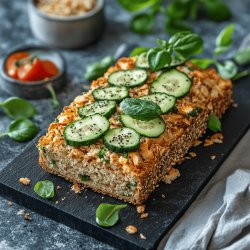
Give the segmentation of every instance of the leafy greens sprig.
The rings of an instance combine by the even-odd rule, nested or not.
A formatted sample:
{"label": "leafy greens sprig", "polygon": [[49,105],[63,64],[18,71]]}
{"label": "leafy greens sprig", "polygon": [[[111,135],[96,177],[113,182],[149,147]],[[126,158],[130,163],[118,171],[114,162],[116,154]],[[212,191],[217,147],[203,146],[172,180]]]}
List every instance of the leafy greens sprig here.
{"label": "leafy greens sprig", "polygon": [[166,7],[163,0],[135,0],[131,1],[125,0],[118,0],[118,3],[126,10],[130,12],[136,13],[131,20],[130,25],[132,31],[141,34],[145,34],[150,32],[153,28],[156,16],[161,13],[165,16],[165,27],[166,31],[170,34],[174,34],[178,32],[192,29],[187,25],[186,20],[197,20],[201,13],[206,15],[206,17],[214,21],[223,21],[227,20],[231,18],[231,12],[227,5],[221,0],[172,0]]}

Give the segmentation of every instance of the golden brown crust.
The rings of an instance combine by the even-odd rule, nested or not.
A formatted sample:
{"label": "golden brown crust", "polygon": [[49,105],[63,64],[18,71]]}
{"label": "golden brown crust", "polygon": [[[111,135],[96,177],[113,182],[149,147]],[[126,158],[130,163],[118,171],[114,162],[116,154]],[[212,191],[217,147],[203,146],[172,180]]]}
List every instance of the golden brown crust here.
{"label": "golden brown crust", "polygon": [[[39,139],[39,143],[40,147],[48,151],[46,155],[55,155],[63,152],[68,159],[86,161],[91,165],[101,164],[103,170],[111,172],[115,175],[123,175],[127,178],[135,180],[137,185],[133,195],[129,197],[123,196],[118,193],[109,191],[88,183],[85,184],[97,192],[110,195],[116,198],[124,200],[134,204],[140,204],[147,199],[150,194],[173,166],[179,163],[184,159],[184,155],[199,137],[205,132],[207,125],[207,121],[209,114],[214,113],[220,117],[224,113],[231,103],[232,89],[231,81],[223,79],[218,75],[214,69],[201,70],[195,67],[191,63],[177,68],[184,72],[194,79],[189,94],[176,102],[177,109],[177,113],[169,113],[162,116],[167,125],[165,132],[159,138],[142,138],[140,147],[138,151],[129,153],[128,159],[124,158],[122,154],[108,152],[107,159],[109,163],[105,162],[99,163],[97,152],[103,145],[101,139],[94,145],[82,147],[72,147],[65,144],[63,137],[63,129],[69,123],[79,118],[77,113],[77,109],[86,104],[94,101],[90,91],[76,98],[69,106],[65,107],[62,113],[57,118],[59,123],[52,123],[49,127],[47,134]],[[104,76],[92,82],[91,87],[92,90],[96,88],[108,85],[107,80],[109,74],[120,69],[130,69],[134,67],[134,58],[122,58],[117,62],[115,66],[110,68]],[[39,162],[46,171],[59,175],[70,181],[82,184],[79,180],[70,176],[70,170],[66,169],[67,175],[50,167],[50,163],[41,149]],[[149,78],[146,83],[142,86],[130,89],[130,95],[133,97],[138,97],[149,94],[149,87],[153,80],[157,77],[157,73],[151,73]],[[191,117],[187,115],[187,111],[198,106],[202,108],[202,112],[196,117]],[[116,113],[115,113],[109,120],[112,128],[122,126]],[[190,71],[190,67],[195,68]],[[117,111],[119,114],[119,107]]]}

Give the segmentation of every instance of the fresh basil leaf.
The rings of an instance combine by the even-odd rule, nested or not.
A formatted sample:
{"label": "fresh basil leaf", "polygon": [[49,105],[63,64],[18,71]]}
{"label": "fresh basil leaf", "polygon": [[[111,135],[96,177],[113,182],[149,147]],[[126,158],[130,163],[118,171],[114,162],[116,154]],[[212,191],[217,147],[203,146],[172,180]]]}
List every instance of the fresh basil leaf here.
{"label": "fresh basil leaf", "polygon": [[160,39],[157,39],[156,42],[163,48],[168,48],[170,44],[164,40]]}
{"label": "fresh basil leaf", "polygon": [[228,50],[232,43],[232,37],[234,30],[235,26],[234,24],[230,24],[220,32],[216,39],[216,47],[214,52],[217,56],[218,55],[222,53],[227,50]]}
{"label": "fresh basil leaf", "polygon": [[233,81],[234,79],[234,81],[247,76],[250,74],[249,70],[246,70],[242,71],[236,74],[232,79]]}
{"label": "fresh basil leaf", "polygon": [[9,125],[8,130],[7,132],[0,134],[0,137],[8,135],[7,136],[16,141],[21,142],[28,141],[32,139],[36,136],[37,132],[37,128],[35,124],[29,120],[27,119],[17,119],[19,120],[15,120]]}
{"label": "fresh basil leaf", "polygon": [[205,58],[199,59],[201,58],[196,58],[198,59],[192,59],[191,62],[196,65],[202,69],[205,69],[209,67],[207,66],[209,66],[215,62],[213,59]]}
{"label": "fresh basil leaf", "polygon": [[34,190],[37,195],[43,198],[48,199],[53,198],[55,193],[54,190],[54,186],[53,182],[52,182],[48,180],[45,180],[37,182],[35,186],[34,185]]}
{"label": "fresh basil leaf", "polygon": [[202,52],[203,48],[203,41],[201,37],[197,34],[188,32],[181,32],[176,34],[170,38],[169,43],[171,43],[173,50],[184,57],[188,57]]}
{"label": "fresh basil leaf", "polygon": [[130,26],[133,32],[140,34],[145,34],[150,32],[153,26],[154,22],[154,16],[150,14],[146,13],[142,13],[144,14],[139,14],[133,17],[132,21],[131,19],[131,24]]}
{"label": "fresh basil leaf", "polygon": [[36,114],[36,110],[34,106],[31,103],[24,99],[17,97],[11,97],[4,101],[5,102],[0,103],[0,107],[2,107],[5,113],[10,117],[16,119],[24,119],[32,117]]}
{"label": "fresh basil leaf", "polygon": [[84,76],[87,80],[94,80],[98,78],[99,77],[103,76],[103,75],[107,70],[114,62],[115,61],[113,57],[112,56],[108,56],[104,58],[101,61],[91,64],[86,67],[86,72]]}
{"label": "fresh basil leaf", "polygon": [[150,69],[154,71],[157,71],[161,69],[167,65],[170,65],[172,59],[170,53],[166,50],[152,49],[148,51],[147,56],[147,57],[149,64]]}
{"label": "fresh basil leaf", "polygon": [[125,114],[130,116],[135,119],[142,120],[151,120],[161,115],[161,111],[160,107],[156,104],[150,101],[148,101],[136,98],[127,98],[121,102],[120,107]]}
{"label": "fresh basil leaf", "polygon": [[214,132],[222,131],[221,130],[221,123],[217,116],[215,114],[211,114],[209,117],[208,124],[208,128]]}
{"label": "fresh basil leaf", "polygon": [[249,46],[245,48],[236,52],[234,56],[234,60],[240,65],[246,65],[250,63],[250,46]]}
{"label": "fresh basil leaf", "polygon": [[202,1],[204,7],[206,11],[209,18],[213,20],[218,22],[225,21],[230,19],[232,15],[230,10],[229,7],[220,0],[204,0],[206,1]]}
{"label": "fresh basil leaf", "polygon": [[130,57],[133,57],[141,54],[148,51],[150,49],[146,47],[137,47],[135,48],[134,48],[130,54]]}
{"label": "fresh basil leaf", "polygon": [[232,61],[231,60],[227,60],[222,63],[218,63],[218,61],[216,64],[218,71],[221,77],[225,78],[226,79],[230,79],[234,77],[237,73],[238,69],[237,65]]}
{"label": "fresh basil leaf", "polygon": [[184,19],[188,14],[188,7],[187,5],[189,4],[188,1],[175,1],[177,0],[170,2],[167,7],[166,12],[167,17],[173,19]]}
{"label": "fresh basil leaf", "polygon": [[183,20],[167,18],[165,25],[165,28],[167,32],[168,33],[172,35],[177,34],[175,33],[186,31],[190,31],[191,29]]}
{"label": "fresh basil leaf", "polygon": [[98,207],[96,211],[96,223],[103,227],[109,227],[113,226],[118,222],[119,218],[119,211],[122,209],[127,207],[127,205],[126,204],[118,205],[113,204],[101,203]]}
{"label": "fresh basil leaf", "polygon": [[129,11],[134,12],[142,10],[153,6],[159,3],[161,1],[159,0],[135,0],[131,1],[127,0],[118,0],[118,3],[125,9]]}

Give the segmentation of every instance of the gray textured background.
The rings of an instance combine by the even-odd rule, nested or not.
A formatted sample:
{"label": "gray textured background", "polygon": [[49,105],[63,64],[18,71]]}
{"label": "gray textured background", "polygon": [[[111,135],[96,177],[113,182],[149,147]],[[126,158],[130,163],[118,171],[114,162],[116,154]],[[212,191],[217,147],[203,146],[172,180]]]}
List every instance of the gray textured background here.
{"label": "gray textured background", "polygon": [[[8,206],[8,201],[0,197],[0,250],[15,249],[112,249],[113,248],[94,239],[39,215],[16,204],[12,206]],[[130,32],[128,26],[128,22],[129,14],[121,10],[114,0],[107,0],[106,12],[107,20],[107,25],[105,33],[101,41],[94,45],[83,50],[73,51],[62,51],[66,59],[68,66],[68,74],[70,80],[67,87],[59,96],[62,105],[68,104],[75,96],[87,87],[82,84],[85,65],[114,52],[117,47],[122,43],[135,43],[146,46],[154,45],[155,38],[167,39],[168,35],[164,31],[163,25],[164,20],[158,17],[156,26],[152,34],[145,36],[136,35]],[[23,43],[40,43],[34,39],[30,31],[27,15],[26,1],[6,0],[0,0],[0,55],[13,46]],[[233,12],[234,18],[230,21],[237,23],[234,42],[234,48],[237,48],[245,35],[250,32],[250,0],[227,0]],[[206,43],[204,55],[210,54],[213,49],[215,37],[218,33],[227,23],[214,23],[204,20],[200,20],[196,23],[191,23],[195,31],[202,34]],[[7,138],[2,138],[0,141],[0,169],[4,168],[8,163],[24,149],[27,143],[16,143]],[[60,110],[52,110],[49,99],[32,101],[38,110],[38,114],[34,119],[41,130],[46,128]],[[5,131],[10,121],[0,109],[0,132]],[[21,208],[30,213],[32,221],[25,221],[22,215],[16,215]],[[0,91],[0,102],[8,97],[1,88]]]}

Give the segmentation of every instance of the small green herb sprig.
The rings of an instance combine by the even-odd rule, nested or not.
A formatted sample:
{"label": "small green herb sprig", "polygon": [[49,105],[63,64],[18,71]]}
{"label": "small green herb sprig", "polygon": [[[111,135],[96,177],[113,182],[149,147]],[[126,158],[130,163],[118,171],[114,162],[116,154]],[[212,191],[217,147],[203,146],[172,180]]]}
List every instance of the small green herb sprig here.
{"label": "small green herb sprig", "polygon": [[109,227],[113,226],[118,222],[119,218],[119,211],[122,209],[127,207],[127,205],[126,204],[118,205],[113,204],[101,203],[98,207],[96,211],[96,223],[103,227]]}
{"label": "small green herb sprig", "polygon": [[232,39],[235,27],[235,25],[234,24],[230,24],[222,30],[219,34],[216,39],[214,52],[214,56],[211,58],[200,58],[192,59],[191,61],[196,65],[203,69],[204,69],[211,65],[215,65],[216,66],[219,73],[223,78],[236,80],[249,74],[248,70],[246,70],[239,72],[239,71],[238,67],[234,61],[235,61],[240,65],[242,65],[246,64],[250,62],[250,47],[235,53],[234,60],[230,60],[220,61],[218,57],[220,55],[225,52],[229,50],[232,44]]}
{"label": "small green herb sprig", "polygon": [[16,141],[21,142],[28,141],[32,139],[36,136],[38,130],[36,125],[31,121],[27,119],[32,117],[36,114],[36,110],[32,104],[26,100],[21,98],[15,97],[11,97],[4,101],[5,102],[0,103],[0,107],[2,107],[4,112],[11,118],[15,119],[14,120],[9,126],[6,132],[0,134],[0,137],[7,136]]}
{"label": "small green herb sprig", "polygon": [[166,7],[163,0],[135,0],[131,1],[125,0],[118,0],[118,3],[126,10],[130,12],[136,13],[131,20],[130,25],[131,30],[139,34],[145,34],[151,32],[154,26],[156,15],[161,14],[165,16],[165,30],[170,34],[174,34],[181,31],[188,30],[192,29],[187,25],[186,20],[197,20],[201,13],[206,15],[206,17],[214,21],[218,22],[227,20],[231,18],[231,12],[227,5],[221,0],[171,0]]}

